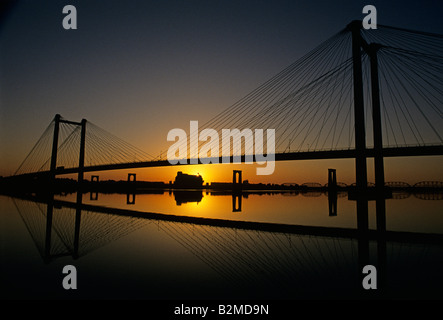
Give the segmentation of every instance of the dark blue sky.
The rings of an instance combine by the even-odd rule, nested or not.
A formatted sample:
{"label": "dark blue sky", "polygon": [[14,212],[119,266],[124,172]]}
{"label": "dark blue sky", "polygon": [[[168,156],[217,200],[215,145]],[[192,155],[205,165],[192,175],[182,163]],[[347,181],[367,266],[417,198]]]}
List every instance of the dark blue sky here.
{"label": "dark blue sky", "polygon": [[[72,120],[86,118],[103,128],[147,151],[154,153],[167,146],[166,135],[169,130],[176,127],[186,128],[190,120],[206,121],[223,109],[228,107],[252,90],[341,29],[353,19],[363,19],[362,8],[367,4],[375,5],[378,12],[378,23],[443,34],[443,1],[301,1],[259,0],[215,1],[150,1],[128,0],[124,1],[58,0],[36,1],[17,1],[2,23],[0,32],[0,67],[1,141],[3,174],[10,174],[29,151],[56,113]],[[68,4],[76,5],[78,17],[78,30],[64,30],[62,8]]]}

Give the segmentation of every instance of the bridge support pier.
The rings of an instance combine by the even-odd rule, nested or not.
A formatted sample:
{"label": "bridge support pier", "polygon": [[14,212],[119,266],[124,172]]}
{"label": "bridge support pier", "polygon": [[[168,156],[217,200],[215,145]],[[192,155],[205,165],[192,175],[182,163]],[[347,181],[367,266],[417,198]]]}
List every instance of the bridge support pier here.
{"label": "bridge support pier", "polygon": [[[233,170],[233,183],[232,181],[233,187],[232,185],[233,190],[237,191],[242,189],[242,171],[240,170]],[[237,178],[238,176],[238,180]]]}
{"label": "bridge support pier", "polygon": [[[135,196],[136,198],[135,192],[136,188],[135,190],[136,174],[134,173],[128,173],[128,179],[127,177],[128,187],[128,191],[126,199],[127,199],[126,203],[129,205],[135,204]],[[132,190],[132,193],[129,193],[129,190]],[[132,187],[131,185],[132,183]]]}
{"label": "bridge support pier", "polygon": [[328,196],[329,215],[330,216],[337,216],[337,193],[335,192],[330,193],[329,191]]}
{"label": "bridge support pier", "polygon": [[242,195],[240,194],[232,194],[232,212],[241,212],[242,204]]}
{"label": "bridge support pier", "polygon": [[328,191],[331,192],[337,191],[337,184],[336,173],[336,169],[328,169]]}
{"label": "bridge support pier", "polygon": [[136,182],[136,174],[134,173],[128,173],[128,176],[127,181],[130,182]]}
{"label": "bridge support pier", "polygon": [[97,199],[98,201],[98,189],[94,188],[98,185],[99,180],[99,176],[97,175],[92,175],[91,178],[91,183],[90,196],[90,200],[96,201]]}
{"label": "bridge support pier", "polygon": [[135,204],[135,200],[136,196],[135,193],[127,193],[126,198],[127,199],[126,203],[129,205]]}
{"label": "bridge support pier", "polygon": [[[242,182],[242,171],[240,170],[233,170],[233,184],[241,184]],[[237,178],[238,175],[238,180]]]}
{"label": "bridge support pier", "polygon": [[329,216],[336,216],[337,214],[337,186],[336,169],[328,169],[328,198],[329,212]]}

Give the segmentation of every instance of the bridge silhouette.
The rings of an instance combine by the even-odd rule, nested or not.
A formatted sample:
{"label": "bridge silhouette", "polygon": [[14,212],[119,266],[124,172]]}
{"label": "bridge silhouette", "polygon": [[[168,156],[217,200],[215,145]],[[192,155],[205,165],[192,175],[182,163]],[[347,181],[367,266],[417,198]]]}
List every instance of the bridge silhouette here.
{"label": "bridge silhouette", "polygon": [[[236,279],[240,271],[245,277],[251,265],[262,273],[275,272],[276,260],[285,263],[283,270],[289,274],[295,270],[301,273],[306,272],[293,260],[312,256],[312,251],[321,256],[324,252],[308,250],[296,253],[307,238],[312,236],[334,242],[337,238],[344,239],[357,248],[359,270],[369,262],[369,240],[378,240],[380,260],[386,260],[386,242],[442,244],[442,235],[392,232],[386,230],[385,213],[385,187],[407,188],[406,184],[398,182],[385,182],[383,160],[390,157],[443,156],[443,36],[381,25],[377,30],[363,30],[360,21],[353,21],[343,29],[234,104],[204,124],[201,129],[211,128],[219,131],[224,128],[275,128],[275,161],[288,161],[322,159],[355,159],[355,186],[357,206],[357,229],[312,227],[186,217],[124,210],[82,204],[83,173],[125,169],[172,166],[168,161],[139,149],[85,119],[79,122],[66,119],[57,114],[14,174],[3,179],[22,182],[28,179],[50,181],[59,175],[78,174],[78,187],[76,203],[54,200],[53,194],[43,200],[23,194],[17,206],[44,260],[66,255],[82,256],[111,241],[140,228],[153,221],[161,221],[161,228],[229,279]],[[367,158],[374,158],[377,230],[368,230],[368,189]],[[231,259],[232,248],[240,240],[246,249],[262,245],[253,239],[266,238],[266,243],[256,250],[269,249],[269,240],[280,250],[269,250],[269,254],[262,262],[247,250],[240,251],[238,259]],[[243,163],[257,160],[255,156],[247,160],[251,152],[243,141],[241,154],[230,148],[230,163]],[[222,158],[205,155],[196,159],[189,154],[185,165],[208,163],[210,159],[223,164]],[[84,226],[85,217],[94,218],[91,228],[104,227],[100,231],[111,239],[107,240],[86,227],[80,236],[80,220]],[[423,182],[412,186],[418,188],[441,187],[441,182]],[[101,216],[96,213],[110,217],[111,224],[105,226],[100,223]],[[52,212],[64,210],[70,213],[58,215]],[[281,255],[270,263],[268,259],[274,255]],[[37,221],[35,232],[32,226],[34,217]],[[291,240],[302,243],[291,247]],[[238,237],[238,229],[246,231]],[[193,232],[196,225],[202,232]],[[240,161],[236,161],[235,155],[240,155]],[[194,137],[188,136],[188,144]],[[331,199],[338,196],[332,192]],[[225,264],[215,263],[217,259]]]}
{"label": "bridge silhouette", "polygon": [[[443,155],[442,109],[443,93],[443,58],[441,54],[443,46],[443,36],[381,25],[377,30],[364,30],[360,21],[353,21],[342,30],[253,91],[206,123],[201,129],[210,128],[217,130],[224,128],[275,128],[276,151],[275,161],[307,160],[312,159],[355,159],[356,187],[364,191],[367,185],[367,158],[375,158],[375,185],[384,186],[383,158],[438,155]],[[172,165],[166,160],[155,157],[137,148],[84,119],[80,122],[70,121],[57,114],[13,176],[34,176],[78,173],[80,181],[84,172],[166,166]],[[192,155],[188,153],[187,163],[207,163],[211,160],[221,163],[222,158],[203,155],[191,162]],[[240,162],[245,162],[252,150],[245,150],[244,140]],[[235,161],[234,156],[236,151],[230,146],[231,163]]]}
{"label": "bridge silhouette", "polygon": [[[389,157],[403,157],[443,155],[442,109],[443,95],[443,36],[434,34],[380,25],[376,30],[364,30],[360,21],[354,21],[319,46],[203,125],[201,129],[210,128],[217,130],[228,127],[240,129],[251,128],[275,128],[275,161],[287,161],[321,159],[355,159],[355,190],[360,195],[366,195],[368,186],[367,159],[374,158],[375,187],[379,196],[384,193],[385,184],[383,159]],[[53,179],[58,175],[77,173],[79,186],[83,181],[85,172],[93,172],[135,168],[162,167],[172,165],[167,160],[152,156],[84,119],[80,122],[68,120],[57,114],[12,177],[17,178],[41,177]],[[243,138],[240,155],[229,142],[230,163],[256,162],[257,158],[250,149],[246,151],[246,143]],[[207,154],[196,157],[189,152],[185,164],[224,163],[222,157],[212,157]],[[197,137],[189,135],[187,143]],[[219,150],[226,150],[224,145],[219,145]],[[239,162],[234,156],[240,156]]]}

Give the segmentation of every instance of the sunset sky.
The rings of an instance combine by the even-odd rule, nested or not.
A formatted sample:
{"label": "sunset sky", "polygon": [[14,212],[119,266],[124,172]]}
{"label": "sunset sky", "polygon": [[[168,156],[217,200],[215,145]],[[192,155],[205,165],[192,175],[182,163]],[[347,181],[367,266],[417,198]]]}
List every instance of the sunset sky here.
{"label": "sunset sky", "polygon": [[[0,26],[0,176],[12,175],[53,118],[58,113],[68,120],[79,121],[84,118],[91,122],[153,155],[166,152],[171,143],[166,140],[168,131],[174,128],[188,129],[190,119],[205,122],[234,103],[340,30],[353,20],[363,18],[362,9],[368,3],[377,7],[378,23],[404,28],[443,34],[443,3],[437,0],[413,1],[295,1],[267,0],[147,1],[137,0],[119,1],[59,0],[38,1],[17,1],[3,17]],[[205,181],[229,181],[232,177],[232,169],[244,169],[243,178],[253,182],[277,183],[292,182],[327,182],[327,168],[337,168],[338,181],[354,183],[354,162],[350,160],[319,161],[277,162],[274,174],[269,176],[255,176],[255,165],[177,167],[138,170],[137,180],[167,181],[173,180],[177,171],[202,174]],[[386,180],[413,183],[424,180],[443,180],[442,156],[404,159],[385,159]],[[63,8],[68,3],[77,8],[78,30],[66,30],[62,28]],[[129,170],[101,176],[125,180]],[[368,161],[369,180],[373,182],[372,161]]]}

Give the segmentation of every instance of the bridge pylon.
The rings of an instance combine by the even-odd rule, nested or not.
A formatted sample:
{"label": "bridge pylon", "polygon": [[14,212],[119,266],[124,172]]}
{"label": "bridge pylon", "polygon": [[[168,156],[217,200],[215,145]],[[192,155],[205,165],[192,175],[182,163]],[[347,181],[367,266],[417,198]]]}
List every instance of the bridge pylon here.
{"label": "bridge pylon", "polygon": [[[380,231],[385,229],[384,171],[382,129],[380,103],[380,98],[377,51],[383,46],[376,43],[368,44],[361,35],[361,31],[362,25],[361,21],[353,21],[348,26],[352,36],[353,75],[355,131],[356,167],[356,181],[357,195],[367,196],[367,154],[365,130],[362,66],[361,56],[363,51],[369,56],[371,81],[370,79],[372,106],[373,138],[374,144],[374,164],[375,180],[377,199],[377,219],[377,227]],[[357,210],[361,216],[357,218],[359,227],[365,230],[368,228],[368,216],[367,201],[363,200],[357,201]]]}
{"label": "bridge pylon", "polygon": [[355,138],[355,158],[356,180],[357,208],[357,228],[363,232],[367,231],[369,226],[368,217],[368,200],[365,198],[367,194],[367,166],[365,126],[363,87],[362,64],[362,48],[364,41],[361,35],[361,31],[362,25],[361,21],[353,21],[348,26],[349,31],[351,32],[352,38],[353,83],[354,105],[354,116]]}
{"label": "bridge pylon", "polygon": [[[81,126],[80,143],[79,157],[78,172],[78,183],[80,188],[83,183],[84,177],[84,170],[86,138],[86,128],[87,120],[83,118],[81,122],[75,122],[62,119],[61,114],[56,114],[54,118],[54,126],[53,139],[51,159],[50,168],[50,179],[53,181],[55,178],[57,170],[57,160],[59,137],[60,123],[66,123]],[[80,193],[81,195],[81,191],[79,188]]]}
{"label": "bridge pylon", "polygon": [[54,118],[54,124],[53,141],[51,158],[50,171],[50,179],[53,180],[55,179],[56,168],[57,164],[57,155],[58,145],[59,131],[61,116],[60,114],[56,114]]}

